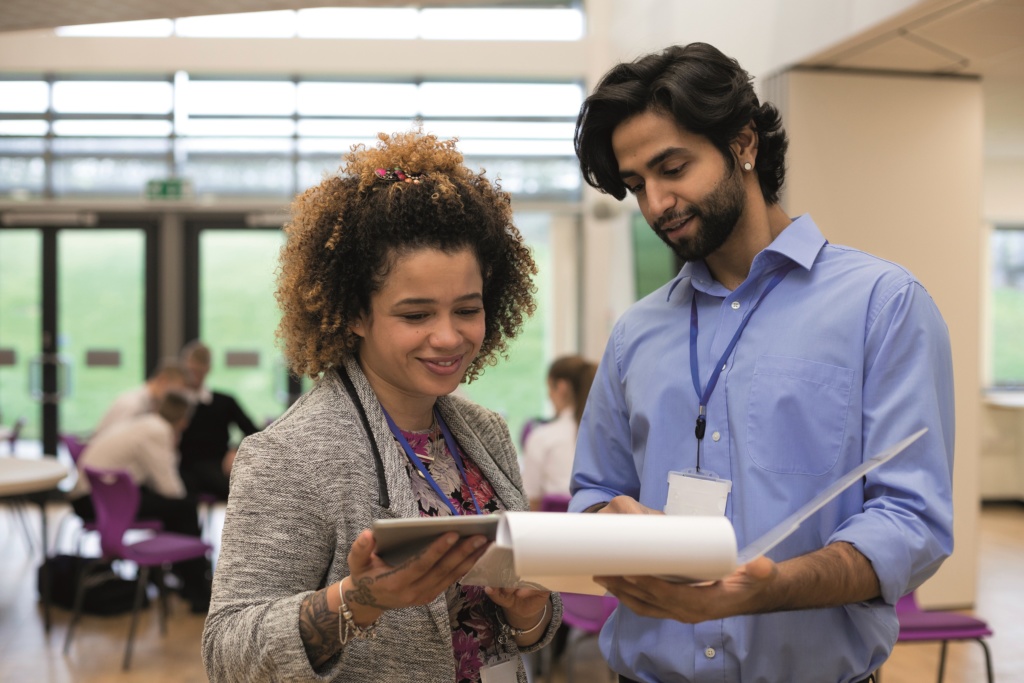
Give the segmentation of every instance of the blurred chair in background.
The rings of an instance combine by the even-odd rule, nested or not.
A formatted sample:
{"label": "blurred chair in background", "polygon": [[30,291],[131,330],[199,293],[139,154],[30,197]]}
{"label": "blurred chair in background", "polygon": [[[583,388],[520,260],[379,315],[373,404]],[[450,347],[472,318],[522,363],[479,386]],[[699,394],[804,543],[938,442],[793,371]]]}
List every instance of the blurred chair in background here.
{"label": "blurred chair in background", "polygon": [[133,642],[144,592],[148,583],[151,569],[156,569],[156,582],[160,592],[160,619],[161,633],[166,634],[167,591],[163,578],[165,568],[173,563],[181,567],[190,562],[204,565],[210,546],[197,537],[160,530],[149,538],[132,544],[124,543],[124,534],[132,524],[140,505],[140,491],[126,470],[102,470],[85,467],[84,472],[89,481],[103,556],[82,571],[76,588],[75,607],[65,635],[64,654],[68,654],[76,625],[80,617],[84,592],[89,582],[91,567],[104,560],[129,560],[140,568],[132,617],[122,667],[126,671],[130,666]]}
{"label": "blurred chair in background", "polygon": [[[934,610],[922,610],[917,602],[913,591],[900,599],[895,607],[900,627],[897,642],[941,642],[941,649],[938,674],[938,683],[942,683],[944,676],[948,642],[952,640],[956,641],[971,640],[977,641],[983,647],[988,683],[993,683],[994,679],[990,650],[983,639],[994,634],[987,623],[981,619],[948,611]],[[881,671],[876,673],[876,682],[881,683]]]}

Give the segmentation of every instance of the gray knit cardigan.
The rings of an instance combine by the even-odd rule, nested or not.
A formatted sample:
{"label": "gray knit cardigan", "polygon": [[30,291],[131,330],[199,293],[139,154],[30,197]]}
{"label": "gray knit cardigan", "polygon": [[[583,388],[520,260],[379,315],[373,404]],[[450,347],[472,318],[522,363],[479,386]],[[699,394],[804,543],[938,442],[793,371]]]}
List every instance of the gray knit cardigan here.
{"label": "gray knit cardigan", "polygon": [[[380,619],[376,639],[353,640],[318,672],[310,666],[299,632],[299,607],[306,596],[349,575],[347,557],[353,540],[376,519],[417,517],[418,505],[410,485],[403,451],[396,445],[374,393],[355,359],[346,359],[342,373],[330,371],[270,427],[243,440],[235,460],[210,609],[203,635],[203,658],[210,681],[282,681],[423,682],[454,683],[456,674],[447,604],[443,594],[426,606],[386,611]],[[527,510],[516,453],[505,422],[494,413],[458,397],[441,397],[437,407],[466,455],[476,463],[508,510]],[[561,600],[553,595],[554,617],[540,642],[522,652],[534,651],[549,643],[561,621]],[[373,441],[368,438],[353,392],[364,410]],[[519,683],[527,681],[521,661],[518,668]],[[519,656],[514,643],[509,643],[509,656]],[[379,452],[379,461],[374,454],[373,440]]]}

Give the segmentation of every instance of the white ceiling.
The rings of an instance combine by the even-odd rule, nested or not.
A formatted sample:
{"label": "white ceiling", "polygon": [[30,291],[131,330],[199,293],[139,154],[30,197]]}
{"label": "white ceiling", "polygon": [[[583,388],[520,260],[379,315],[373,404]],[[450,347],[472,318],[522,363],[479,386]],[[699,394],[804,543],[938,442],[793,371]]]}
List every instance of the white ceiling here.
{"label": "white ceiling", "polygon": [[565,5],[570,3],[547,0],[431,0],[424,2],[413,2],[409,0],[289,0],[162,0],[158,2],[147,0],[0,0],[0,31],[52,28],[59,26],[153,19],[320,7],[363,6],[373,5],[377,6],[528,5]]}
{"label": "white ceiling", "polygon": [[[801,62],[800,66],[809,66],[939,73],[957,73],[1024,82],[1024,0],[926,0],[900,15]],[[329,6],[367,6],[367,0],[160,0],[0,0],[0,32],[92,23]],[[373,0],[379,6],[431,5],[572,5],[572,0],[428,0],[416,3],[409,0]]]}
{"label": "white ceiling", "polygon": [[930,0],[888,21],[800,63],[804,66],[978,75],[991,79],[1024,81],[1024,0]]}

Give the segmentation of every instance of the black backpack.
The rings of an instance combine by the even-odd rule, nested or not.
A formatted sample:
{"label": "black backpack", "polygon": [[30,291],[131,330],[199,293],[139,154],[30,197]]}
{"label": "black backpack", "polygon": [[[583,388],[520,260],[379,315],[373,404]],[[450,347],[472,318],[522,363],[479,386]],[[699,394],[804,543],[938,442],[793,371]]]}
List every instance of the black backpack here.
{"label": "black backpack", "polygon": [[[138,579],[125,580],[113,572],[111,562],[104,561],[93,566],[89,574],[88,585],[84,593],[82,608],[83,613],[98,615],[114,615],[132,611]],[[49,573],[50,603],[69,610],[73,609],[78,580],[84,568],[93,558],[85,558],[72,555],[57,555],[49,559],[47,568]],[[42,598],[43,578],[43,567],[40,566],[37,573],[37,584]],[[144,591],[142,607],[148,607],[149,601],[148,596]]]}

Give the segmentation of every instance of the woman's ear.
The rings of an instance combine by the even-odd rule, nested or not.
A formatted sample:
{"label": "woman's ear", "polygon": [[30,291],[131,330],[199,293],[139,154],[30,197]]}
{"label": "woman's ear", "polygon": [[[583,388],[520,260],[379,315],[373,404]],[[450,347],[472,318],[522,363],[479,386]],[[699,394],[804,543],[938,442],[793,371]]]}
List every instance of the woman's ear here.
{"label": "woman's ear", "polygon": [[349,324],[349,331],[354,335],[361,338],[365,338],[368,325],[366,314],[359,314],[361,315]]}

